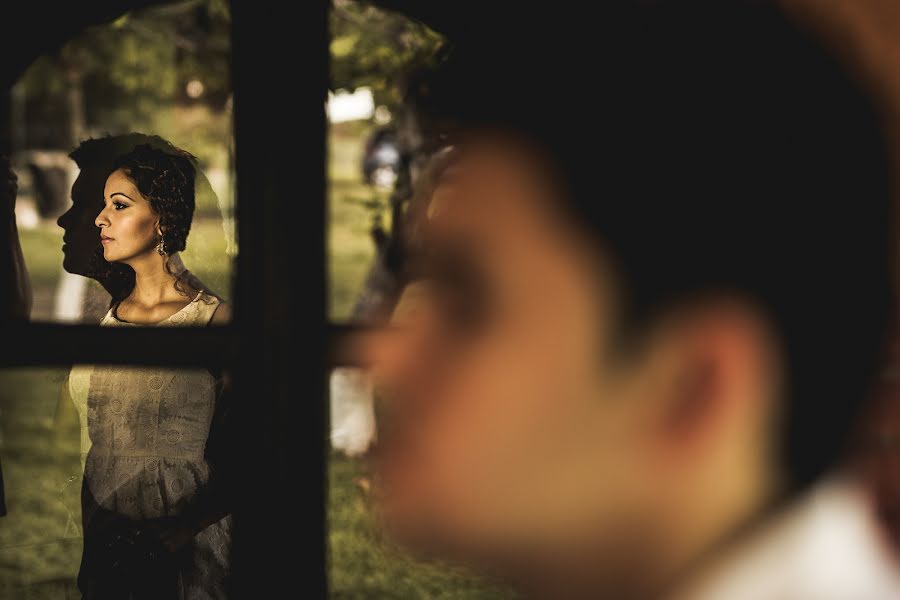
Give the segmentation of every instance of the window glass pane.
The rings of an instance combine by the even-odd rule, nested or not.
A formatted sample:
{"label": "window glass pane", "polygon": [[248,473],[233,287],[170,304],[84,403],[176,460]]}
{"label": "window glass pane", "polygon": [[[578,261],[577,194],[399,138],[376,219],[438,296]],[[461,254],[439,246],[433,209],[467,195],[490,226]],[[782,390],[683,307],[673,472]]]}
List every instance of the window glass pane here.
{"label": "window glass pane", "polygon": [[7,515],[0,518],[0,598],[77,598],[75,583],[82,552],[82,535],[80,497],[81,483],[79,432],[78,420],[71,415],[60,402],[60,392],[68,370],[55,368],[29,368],[0,371],[0,461]]}
{"label": "window glass pane", "polygon": [[[182,289],[190,301],[199,287],[223,297],[230,297],[233,259],[237,252],[234,221],[234,186],[229,6],[226,0],[204,0],[151,7],[124,14],[111,22],[87,28],[54,52],[35,59],[9,92],[11,111],[10,139],[0,141],[11,150],[11,168],[17,180],[16,223],[33,299],[30,317],[36,321],[97,323],[110,307],[110,294],[125,297],[133,286],[134,259],[152,252],[162,240],[171,273],[181,274],[186,267]],[[131,230],[104,217],[136,211],[116,205],[110,195],[128,190],[106,188],[107,178],[117,167],[133,171],[136,164],[159,177],[128,178],[140,198],[133,201],[159,216],[159,228],[148,218]],[[160,314],[134,315],[134,321],[155,322]],[[101,245],[100,233],[105,223],[110,241]],[[153,150],[134,154],[145,143]],[[9,166],[0,164],[6,176]]]}
{"label": "window glass pane", "polygon": [[80,598],[82,592],[92,597],[129,597],[126,592],[140,590],[154,598],[178,597],[175,588],[183,581],[215,597],[226,597],[231,551],[232,468],[229,376],[220,369],[185,369],[108,365],[77,365],[71,368],[31,368],[0,370],[0,468],[2,472],[5,516],[0,517],[0,598]]}
{"label": "window glass pane", "polygon": [[328,104],[328,197],[329,315],[332,320],[365,322],[376,319],[388,309],[397,292],[397,253],[401,216],[411,195],[410,179],[415,178],[419,161],[419,149],[409,107],[404,104],[405,91],[416,68],[433,60],[442,40],[439,34],[397,13],[382,10],[369,5],[344,0],[333,4],[331,15],[331,89]]}

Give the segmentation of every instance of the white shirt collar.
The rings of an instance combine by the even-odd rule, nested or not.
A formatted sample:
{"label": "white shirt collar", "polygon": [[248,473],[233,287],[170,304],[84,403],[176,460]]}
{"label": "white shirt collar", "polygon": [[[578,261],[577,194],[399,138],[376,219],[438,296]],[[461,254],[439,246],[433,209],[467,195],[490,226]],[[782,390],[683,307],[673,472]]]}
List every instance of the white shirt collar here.
{"label": "white shirt collar", "polygon": [[860,483],[843,474],[822,482],[733,550],[713,560],[717,563],[673,598],[685,600],[887,600],[900,598],[900,568],[876,522],[869,497]]}

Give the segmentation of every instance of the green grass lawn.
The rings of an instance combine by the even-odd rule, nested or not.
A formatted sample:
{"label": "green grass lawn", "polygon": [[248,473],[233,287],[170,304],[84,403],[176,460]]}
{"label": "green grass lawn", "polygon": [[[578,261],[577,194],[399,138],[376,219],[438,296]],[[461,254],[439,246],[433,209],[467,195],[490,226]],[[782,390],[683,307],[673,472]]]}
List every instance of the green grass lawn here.
{"label": "green grass lawn", "polygon": [[[16,369],[0,371],[0,456],[7,488],[9,515],[0,520],[0,600],[77,598],[74,581],[81,555],[79,488],[79,435],[77,425],[58,416],[58,399],[67,369]],[[459,571],[437,565],[417,563],[385,543],[374,523],[367,495],[354,481],[370,471],[365,460],[349,459],[335,453],[329,460],[328,550],[331,597],[336,598],[437,598],[507,598],[510,594]],[[331,136],[328,199],[328,241],[330,289],[329,313],[333,321],[347,320],[375,251],[368,234],[374,209],[367,207],[376,194],[360,182],[359,163],[362,139],[357,133]],[[220,221],[201,218],[192,227],[184,263],[216,291],[230,297],[231,259],[225,253],[225,240]],[[33,286],[46,297],[51,296],[60,275],[61,230],[50,222],[21,234]]]}
{"label": "green grass lawn", "polygon": [[333,134],[329,141],[329,178],[327,183],[328,203],[327,210],[328,220],[327,241],[328,246],[329,316],[333,321],[345,321],[350,318],[353,305],[361,289],[362,283],[374,257],[375,249],[370,234],[374,215],[379,214],[388,224],[387,198],[362,182],[360,167],[361,163],[363,138],[356,135],[339,135]]}
{"label": "green grass lawn", "polygon": [[59,391],[67,371],[63,369],[30,368],[3,371],[0,376],[0,448],[9,515],[0,520],[0,598],[11,600],[29,598],[75,598],[74,576],[77,572],[81,554],[79,433],[77,423],[65,426],[57,418]]}
{"label": "green grass lawn", "polygon": [[365,460],[349,459],[336,453],[331,456],[329,467],[329,493],[328,514],[329,536],[329,574],[331,597],[343,599],[381,598],[400,599],[466,599],[487,600],[513,597],[508,591],[480,580],[465,572],[440,565],[417,562],[404,555],[384,540],[374,522],[367,493],[354,481],[370,472]]}

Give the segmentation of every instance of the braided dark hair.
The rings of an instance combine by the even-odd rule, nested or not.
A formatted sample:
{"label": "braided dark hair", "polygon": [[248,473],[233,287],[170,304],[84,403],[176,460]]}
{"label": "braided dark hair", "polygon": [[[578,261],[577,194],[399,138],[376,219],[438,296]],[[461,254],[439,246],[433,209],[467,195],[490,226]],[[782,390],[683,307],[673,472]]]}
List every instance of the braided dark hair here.
{"label": "braided dark hair", "polygon": [[[169,151],[156,148],[148,144],[141,144],[115,160],[110,171],[122,170],[140,192],[149,202],[152,210],[159,218],[163,249],[167,256],[165,266],[167,272],[176,276],[176,289],[186,294],[180,275],[170,271],[168,256],[185,249],[195,207],[196,158],[188,152],[172,146]],[[127,297],[134,288],[135,274],[130,266],[120,263],[110,263],[103,258],[101,246],[98,255],[98,274],[106,279],[108,288],[112,296],[110,306],[116,305]]]}

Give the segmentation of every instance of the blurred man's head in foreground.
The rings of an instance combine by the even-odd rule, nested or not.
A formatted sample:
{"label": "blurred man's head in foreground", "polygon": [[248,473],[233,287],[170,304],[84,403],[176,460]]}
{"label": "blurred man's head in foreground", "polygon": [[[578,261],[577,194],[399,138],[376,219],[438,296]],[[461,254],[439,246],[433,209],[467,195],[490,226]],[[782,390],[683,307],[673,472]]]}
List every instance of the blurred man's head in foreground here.
{"label": "blurred man's head in foreground", "polygon": [[820,45],[766,4],[703,3],[648,3],[583,20],[570,16],[564,26],[513,19],[527,35],[506,37],[494,46],[461,43],[422,85],[418,103],[425,132],[452,147],[432,173],[422,241],[409,262],[415,309],[398,315],[409,331],[377,369],[387,415],[381,429],[380,507],[389,531],[410,545],[531,578],[534,585],[563,580],[624,596],[656,589],[738,529],[835,469],[877,364],[892,305],[890,183],[879,119],[851,79]]}

